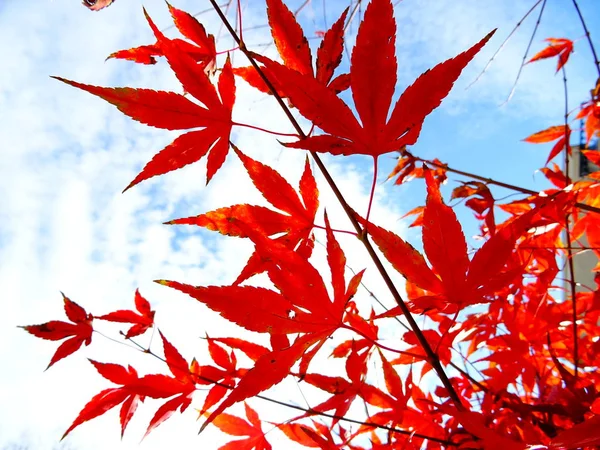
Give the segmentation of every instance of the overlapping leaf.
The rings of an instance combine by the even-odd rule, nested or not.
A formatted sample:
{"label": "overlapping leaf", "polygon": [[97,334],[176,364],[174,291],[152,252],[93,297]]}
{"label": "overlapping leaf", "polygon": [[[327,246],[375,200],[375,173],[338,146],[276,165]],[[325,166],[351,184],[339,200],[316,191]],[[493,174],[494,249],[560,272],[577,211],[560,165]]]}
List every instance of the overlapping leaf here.
{"label": "overlapping leaf", "polygon": [[[193,44],[181,39],[173,39],[172,43],[198,63],[205,72],[210,73],[215,70],[216,58],[216,49],[214,36],[207,33],[204,27],[195,17],[188,13],[174,7],[167,2],[167,4],[175,25],[182,35],[194,43]],[[156,56],[165,56],[164,52],[158,40],[155,44],[149,45],[145,45],[112,53],[108,58],[123,59],[129,60],[143,64],[156,64]]]}
{"label": "overlapping leaf", "polygon": [[194,128],[204,128],[197,131],[191,131],[180,136],[157,154],[153,158],[126,188],[130,188],[136,184],[151,177],[164,174],[197,161],[208,153],[207,164],[207,183],[211,179],[224,162],[229,148],[229,137],[232,126],[231,114],[235,98],[235,84],[230,62],[227,60],[219,77],[218,88],[213,85],[201,67],[175,43],[163,35],[148,16],[146,16],[158,42],[157,44],[186,92],[196,98],[202,105],[193,102],[182,95],[169,92],[130,88],[110,88],[88,85],[58,77],[54,78],[98,96],[116,106],[120,111],[138,121],[154,127],[172,130],[180,130]]}
{"label": "overlapping leaf", "polygon": [[[123,388],[108,388],[95,395],[84,407],[80,412],[77,417],[63,435],[63,439],[73,430],[80,425],[101,415],[122,403],[120,412],[121,434],[122,437],[129,422],[136,410],[139,402],[144,400],[144,397]],[[126,368],[118,364],[106,363],[101,363],[93,360],[89,360],[103,377],[116,384],[126,385],[138,379],[137,371],[133,367],[129,366]]]}
{"label": "overlapping leaf", "polygon": [[102,391],[91,399],[84,407],[71,425],[64,434],[63,438],[67,436],[71,431],[83,423],[101,415],[123,402],[120,414],[122,436],[129,421],[135,412],[138,401],[143,401],[145,397],[160,399],[174,397],[162,405],[156,412],[147,428],[146,435],[167,419],[178,409],[182,412],[191,404],[191,396],[195,389],[196,378],[193,370],[195,363],[190,367],[174,346],[161,334],[166,362],[174,376],[155,374],[139,377],[135,369],[130,366],[126,368],[117,364],[105,363],[89,360],[103,377],[116,384],[123,385],[118,388],[110,388]]}
{"label": "overlapping leaf", "polygon": [[257,413],[249,405],[244,403],[247,420],[225,413],[223,413],[213,420],[213,424],[223,432],[233,436],[246,436],[245,438],[232,441],[220,447],[219,450],[233,450],[237,449],[254,450],[270,450],[273,449],[266,439],[264,433],[261,428],[261,422]]}
{"label": "overlapping leaf", "polygon": [[[338,93],[349,87],[349,79],[346,73],[333,79],[334,72],[341,62],[343,49],[344,23],[348,10],[346,9],[339,18],[325,34],[317,53],[316,66],[316,74],[313,68],[311,50],[306,37],[295,16],[281,0],[267,0],[267,15],[275,45],[286,67],[308,76],[329,87],[333,92]],[[234,68],[234,73],[262,92],[271,93],[269,88],[253,66]],[[287,96],[284,85],[276,81],[273,77],[269,77],[269,81],[273,84],[279,95],[283,97]]]}
{"label": "overlapping leaf", "polygon": [[[299,186],[300,196],[277,171],[245,155],[234,146],[235,151],[242,161],[254,184],[266,200],[283,213],[259,206],[242,204],[222,208],[197,216],[173,220],[167,224],[184,224],[202,226],[229,236],[248,237],[239,225],[262,231],[266,236],[280,235],[275,239],[290,249],[295,249],[307,259],[311,254],[314,243],[311,233],[319,203],[317,186],[307,158]],[[255,251],[234,284],[238,284],[254,275],[266,271],[267,263],[259,252]]]}
{"label": "overlapping leaf", "polygon": [[125,323],[130,323],[134,325],[125,333],[125,337],[128,338],[134,337],[144,333],[149,328],[153,325],[155,311],[152,310],[148,301],[136,289],[134,300],[137,312],[130,310],[120,310],[112,312],[108,314],[96,317],[98,319],[114,322]]}
{"label": "overlapping leaf", "polygon": [[158,282],[186,293],[215,311],[228,320],[248,330],[270,334],[273,338],[283,335],[296,333],[300,334],[291,345],[274,345],[273,350],[258,357],[253,367],[241,379],[235,388],[209,417],[203,427],[209,423],[230,405],[255,395],[279,382],[288,375],[293,365],[302,358],[312,345],[318,346],[340,326],[347,301],[355,294],[362,272],[354,276],[346,290],[343,273],[344,257],[326,218],[328,242],[328,259],[334,285],[334,299],[330,298],[321,275],[304,257],[280,242],[272,240],[241,222],[233,221],[255,244],[260,255],[269,256],[268,275],[279,292],[264,288],[249,286],[192,286],[172,281],[162,280]]}
{"label": "overlapping leaf", "polygon": [[[414,304],[425,309],[434,307],[442,309],[453,306],[448,310],[486,301],[486,296],[510,281],[516,274],[511,271],[505,272],[501,271],[507,263],[519,238],[527,231],[534,216],[533,212],[525,214],[496,231],[475,254],[469,262],[464,234],[453,210],[444,203],[439,192],[439,187],[430,173],[426,172],[428,191],[427,200],[423,215],[423,246],[432,268],[427,263],[421,253],[397,235],[373,224],[368,224],[368,232],[393,267],[412,283],[428,292],[427,296],[422,297]],[[357,216],[358,220],[365,226],[365,220]]]}
{"label": "overlapping leaf", "polygon": [[46,369],[50,368],[54,364],[60,360],[72,354],[80,348],[84,342],[86,346],[91,344],[93,328],[92,326],[93,316],[89,314],[80,306],[63,295],[64,307],[67,317],[72,323],[60,321],[50,321],[43,324],[37,325],[22,326],[23,329],[37,337],[48,340],[61,340],[70,337],[58,347]]}
{"label": "overlapping leaf", "polygon": [[303,116],[310,120],[327,134],[309,137],[286,146],[336,154],[363,154],[375,156],[399,149],[416,141],[425,117],[441,104],[442,99],[446,97],[462,70],[487,42],[493,33],[489,34],[470,49],[424,73],[402,94],[394,107],[388,120],[388,114],[397,79],[397,66],[395,54],[395,37],[396,27],[391,0],[374,0],[369,3],[359,30],[351,61],[350,82],[354,104],[361,122],[355,118],[350,108],[331,90],[315,79],[260,55],[253,56],[264,65],[277,86],[281,86],[286,95]]}

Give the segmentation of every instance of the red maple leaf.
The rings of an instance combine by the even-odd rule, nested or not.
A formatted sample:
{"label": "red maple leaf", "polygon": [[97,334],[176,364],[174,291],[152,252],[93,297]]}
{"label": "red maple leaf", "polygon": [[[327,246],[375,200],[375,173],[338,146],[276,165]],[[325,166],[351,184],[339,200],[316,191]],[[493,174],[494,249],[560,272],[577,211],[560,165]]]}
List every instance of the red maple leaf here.
{"label": "red maple leaf", "polygon": [[149,302],[136,290],[134,299],[136,308],[138,313],[131,310],[120,310],[112,312],[108,314],[95,317],[98,319],[114,322],[125,323],[130,323],[134,324],[127,332],[124,337],[129,338],[134,337],[143,333],[153,325],[155,312],[151,308]]}
{"label": "red maple leaf", "polygon": [[477,54],[493,33],[489,34],[470,49],[422,74],[399,98],[388,119],[389,111],[397,80],[397,64],[395,54],[395,38],[396,27],[391,0],[373,0],[368,6],[361,24],[352,54],[350,70],[350,82],[354,104],[360,118],[359,122],[348,105],[331,90],[313,78],[257,54],[252,55],[266,67],[268,75],[279,85],[299,112],[327,134],[309,137],[285,146],[335,154],[365,154],[373,157],[399,149],[416,141],[425,117],[435,109],[447,95],[466,64]]}
{"label": "red maple leaf", "polygon": [[[95,395],[84,407],[70,426],[63,435],[61,439],[63,439],[74,429],[83,423],[101,415],[118,405],[122,403],[120,414],[121,432],[122,437],[130,420],[136,411],[139,401],[143,401],[145,397],[121,388],[108,388]],[[116,384],[126,385],[138,379],[137,371],[133,367],[129,366],[126,368],[120,365],[111,363],[102,363],[90,359],[89,360],[103,377]]]}
{"label": "red maple leaf", "polygon": [[600,79],[598,84],[596,97],[584,105],[576,117],[576,119],[581,119],[585,118],[585,123],[586,143],[589,144],[590,140],[598,133],[600,133]]}
{"label": "red maple leaf", "polygon": [[557,140],[557,141],[551,150],[547,159],[546,164],[561,152],[566,149],[571,155],[571,148],[568,144],[570,138],[571,130],[569,126],[562,125],[560,126],[553,126],[533,134],[522,140],[529,143],[545,143]]}
{"label": "red maple leaf", "polygon": [[151,177],[164,174],[197,161],[208,153],[207,164],[207,184],[226,159],[229,147],[229,137],[233,123],[231,117],[233,105],[235,101],[235,84],[229,58],[225,64],[219,77],[218,91],[198,64],[175,43],[162,34],[146,13],[147,19],[169,64],[185,90],[205,106],[200,105],[177,93],[133,88],[110,88],[88,85],[58,77],[54,78],[98,96],[114,105],[123,113],[138,121],[154,127],[172,130],[204,127],[197,131],[191,131],[180,136],[157,154],[153,158],[126,188],[125,191],[138,183]]}
{"label": "red maple leaf", "polygon": [[116,384],[123,385],[118,388],[110,388],[102,391],[96,395],[86,404],[72,424],[63,435],[63,439],[75,428],[85,422],[101,415],[123,402],[120,415],[122,435],[137,406],[137,401],[143,401],[145,397],[160,399],[174,397],[162,405],[156,412],[151,420],[144,437],[173,414],[178,409],[183,413],[191,403],[191,397],[196,388],[197,378],[195,374],[197,366],[194,359],[190,367],[177,350],[161,333],[166,363],[174,377],[161,374],[152,374],[139,377],[135,369],[130,366],[126,368],[116,364],[98,362],[90,360],[103,377]]}
{"label": "red maple leaf", "polygon": [[529,63],[543,59],[550,58],[558,55],[558,60],[556,72],[558,72],[566,63],[573,50],[573,41],[563,38],[548,38],[544,40],[549,42],[549,46],[542,50],[532,57],[527,63]]}
{"label": "red maple leaf", "polygon": [[[188,13],[174,7],[167,2],[167,4],[175,25],[182,35],[194,43],[193,44],[181,39],[173,39],[172,43],[198,63],[205,72],[210,73],[214,72],[216,61],[216,49],[214,36],[207,33],[204,27],[195,17]],[[158,40],[157,43],[150,45],[145,45],[112,53],[107,59],[113,58],[118,59],[124,59],[143,64],[156,64],[156,56],[165,56],[164,52]]]}
{"label": "red maple leaf", "polygon": [[93,316],[87,313],[83,308],[63,295],[65,313],[72,323],[60,321],[51,321],[38,325],[22,326],[20,327],[37,337],[48,340],[60,340],[72,336],[61,344],[56,351],[46,369],[46,370],[58,361],[72,354],[80,348],[84,342],[86,346],[91,344],[93,328],[92,326]]}
{"label": "red maple leaf", "polygon": [[[443,202],[439,189],[430,172],[426,171],[425,177],[427,182],[428,194],[423,216],[423,244],[424,250],[434,270],[430,269],[422,254],[394,233],[369,223],[368,232],[388,260],[407,280],[429,293],[413,302],[422,309],[437,308],[443,309],[447,312],[455,312],[456,308],[487,301],[486,298],[514,278],[520,272],[513,270],[502,271],[511,256],[517,241],[530,227],[535,214],[533,210],[498,229],[475,254],[470,262],[468,255],[466,242],[462,229],[453,210]],[[365,226],[365,220],[357,215],[357,219]],[[399,306],[390,311],[399,312]]]}
{"label": "red maple leaf", "polygon": [[245,411],[248,421],[226,413],[222,413],[211,422],[224,433],[234,436],[246,436],[246,438],[232,441],[220,447],[219,450],[232,450],[236,449],[255,450],[270,450],[273,449],[266,439],[264,433],[261,428],[261,421],[257,413],[248,404],[244,403]]}
{"label": "red maple leaf", "polygon": [[[317,52],[316,65],[316,74],[313,68],[311,50],[306,37],[295,16],[281,0],[267,0],[267,12],[269,24],[275,45],[286,67],[313,78],[337,93],[349,88],[349,79],[347,74],[343,74],[333,79],[334,72],[341,62],[343,49],[344,25],[348,10],[344,11],[340,17],[324,35],[320,46]],[[270,90],[253,66],[233,69],[235,74],[241,77],[252,86],[263,92],[270,94]],[[270,78],[280,96],[286,97],[285,86]]]}
{"label": "red maple leaf", "polygon": [[[278,383],[289,374],[291,367],[307,353],[308,348],[316,344],[318,349],[327,338],[342,325],[342,319],[347,301],[356,293],[363,271],[354,276],[346,289],[344,273],[345,257],[330,228],[326,217],[328,261],[331,270],[334,296],[331,300],[320,273],[304,257],[280,242],[268,238],[240,222],[236,222],[255,244],[258,252],[270,260],[267,271],[270,279],[280,292],[261,287],[247,286],[192,286],[172,281],[160,280],[156,282],[184,292],[203,303],[226,319],[248,330],[263,333],[269,333],[272,337],[273,350],[258,357],[253,367],[241,379],[238,384],[206,421],[203,428],[229,406],[259,393]],[[291,345],[283,334],[300,334]],[[303,368],[308,368],[308,360],[301,361]],[[309,361],[314,354],[311,350],[308,354]],[[303,277],[298,277],[297,273],[302,273]]]}
{"label": "red maple leaf", "polygon": [[[266,200],[284,213],[277,212],[261,206],[242,204],[222,208],[197,216],[169,221],[167,224],[184,224],[202,226],[229,236],[248,237],[243,231],[244,227],[261,230],[266,236],[280,235],[275,239],[290,249],[295,249],[306,258],[310,257],[314,244],[314,237],[311,233],[319,203],[317,186],[307,158],[299,186],[300,196],[280,174],[268,166],[252,159],[233,146],[235,151],[242,161],[254,184]],[[239,284],[254,275],[264,272],[267,267],[267,263],[259,252],[255,251],[234,283]]]}

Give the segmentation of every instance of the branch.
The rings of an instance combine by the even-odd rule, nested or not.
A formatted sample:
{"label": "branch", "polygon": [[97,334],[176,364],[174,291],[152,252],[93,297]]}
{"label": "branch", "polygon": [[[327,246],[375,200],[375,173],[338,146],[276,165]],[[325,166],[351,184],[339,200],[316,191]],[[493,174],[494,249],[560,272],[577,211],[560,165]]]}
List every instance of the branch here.
{"label": "branch", "polygon": [[[530,195],[538,195],[540,192],[511,184],[484,177],[468,172],[452,168],[444,164],[418,157],[411,154],[414,159],[420,161],[429,165],[441,168],[453,173],[478,180],[488,184],[494,185],[519,192]],[[600,214],[600,208],[592,206],[575,201],[574,206],[580,209]]]}
{"label": "branch", "polygon": [[518,22],[496,51],[489,60],[484,68],[480,73],[465,89],[465,90],[469,89],[472,85],[476,83],[487,70],[491,65],[495,58],[501,51],[513,35],[522,24],[524,20],[528,17],[530,13],[534,11],[536,7],[540,4],[542,0],[538,0],[528,11]]}
{"label": "branch", "polygon": [[598,73],[600,79],[600,62],[596,52],[595,48],[591,39],[591,36],[579,7],[577,0],[572,0],[574,6],[576,10],[580,20],[590,47],[594,60]]}
{"label": "branch", "polygon": [[538,28],[546,5],[546,0],[544,0],[536,23],[530,39],[525,52],[516,78],[512,88],[507,98],[503,104],[505,104],[510,101],[514,93],[523,68],[530,49]]}
{"label": "branch", "polygon": [[[465,410],[460,399],[440,362],[438,355],[432,349],[390,277],[370,242],[355,217],[353,211],[346,201],[341,192],[317,153],[313,151],[309,152],[341,205],[356,231],[390,292],[404,315],[426,355],[427,360],[437,374],[457,409]],[[255,60],[243,41],[239,37],[215,0],[210,0],[215,10],[241,50],[247,57],[254,68],[268,87],[293,126],[302,138],[307,137],[284,101]]]}
{"label": "branch", "polygon": [[[574,377],[578,377],[578,344],[577,313],[576,284],[574,269],[573,254],[571,247],[570,222],[568,213],[565,217],[565,229],[567,249],[567,262],[569,269],[569,280],[572,308],[573,350]],[[564,92],[564,122],[565,144],[565,176],[567,184],[571,184],[571,179],[569,175],[570,157],[568,135],[568,117],[569,113],[568,102],[568,90],[566,72],[565,66],[563,64],[562,69]]]}
{"label": "branch", "polygon": [[[429,440],[435,442],[448,446],[453,446],[457,444],[445,440],[410,431],[371,422],[366,422],[346,417],[319,411],[311,408],[307,408],[272,398],[258,393],[255,397],[278,405],[305,412],[311,415],[316,415],[355,424],[369,426],[401,434]],[[183,371],[187,371],[191,375],[209,383],[223,387],[230,390],[234,390],[235,386],[213,380],[203,375],[193,374],[189,371],[189,367],[177,367]],[[166,359],[139,344],[131,338],[125,338],[136,345],[139,350],[156,358],[167,364]],[[103,335],[105,337],[118,343],[123,343]]]}

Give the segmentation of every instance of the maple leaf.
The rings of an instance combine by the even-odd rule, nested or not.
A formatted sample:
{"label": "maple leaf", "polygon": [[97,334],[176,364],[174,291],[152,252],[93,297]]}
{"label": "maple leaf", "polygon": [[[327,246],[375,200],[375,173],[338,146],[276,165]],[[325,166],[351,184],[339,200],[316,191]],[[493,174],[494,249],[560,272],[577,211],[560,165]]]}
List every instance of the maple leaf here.
{"label": "maple leaf", "polygon": [[[388,175],[387,180],[397,176],[394,184],[399,185],[414,178],[424,178],[424,170],[425,162],[420,161],[405,148],[402,148],[396,165],[390,174]],[[442,184],[447,178],[445,164],[444,164],[436,158],[431,161],[437,165],[432,170],[436,179]],[[421,167],[417,167],[417,163],[421,163]]]}
{"label": "maple leaf", "polygon": [[485,418],[482,414],[472,411],[460,411],[448,405],[440,406],[441,410],[457,419],[465,428],[469,432],[481,440],[485,450],[523,450],[527,447],[525,443],[516,441],[500,434],[490,428],[489,424],[485,424]]}
{"label": "maple leaf", "polygon": [[600,415],[594,415],[585,421],[576,425],[571,428],[560,433],[550,441],[549,448],[553,450],[562,449],[590,448],[599,444],[600,444]]}
{"label": "maple leaf", "polygon": [[[234,150],[242,161],[253,183],[267,201],[285,214],[259,206],[244,204],[221,208],[201,215],[169,221],[167,224],[182,224],[202,226],[226,235],[241,237],[248,237],[238,224],[242,224],[246,227],[262,230],[267,236],[279,235],[276,240],[291,249],[295,249],[306,258],[310,257],[314,244],[314,237],[311,233],[319,203],[319,192],[307,158],[305,162],[305,167],[299,183],[300,197],[286,180],[275,170],[245,155],[233,144]],[[255,250],[234,284],[239,284],[254,275],[265,272],[267,265],[260,253]]]}
{"label": "maple leaf", "polygon": [[157,399],[175,397],[163,404],[156,412],[150,422],[144,437],[166,420],[179,408],[180,412],[184,412],[191,403],[191,396],[195,390],[196,376],[178,350],[161,334],[166,362],[174,377],[161,374],[152,374],[139,377],[135,369],[130,366],[126,368],[116,364],[100,362],[89,360],[103,377],[116,384],[123,385],[118,388],[110,388],[102,391],[96,395],[86,404],[72,424],[63,435],[63,439],[74,429],[83,423],[101,415],[123,402],[120,414],[122,436],[129,421],[135,412],[138,401],[143,401],[146,396]]}
{"label": "maple leaf", "polygon": [[207,76],[191,57],[180,49],[177,44],[163,35],[145,12],[147,19],[170,66],[186,91],[200,101],[204,106],[194,103],[182,95],[169,92],[130,88],[110,88],[88,85],[58,77],[54,78],[98,96],[116,106],[121,112],[142,123],[159,128],[172,130],[204,127],[202,130],[189,132],[179,136],[172,143],[155,155],[152,159],[127,187],[125,191],[140,182],[154,176],[161,175],[180,168],[197,161],[208,153],[207,164],[207,184],[225,160],[229,147],[229,137],[233,123],[231,117],[233,105],[235,101],[235,84],[229,58],[225,64],[218,80],[218,92]]}
{"label": "maple leaf", "polygon": [[[122,438],[126,428],[130,420],[136,411],[139,401],[143,401],[145,397],[121,388],[108,388],[95,395],[84,407],[70,426],[63,435],[61,440],[65,438],[70,432],[83,423],[95,418],[105,413],[119,404],[123,403],[120,411],[121,433]],[[129,366],[126,368],[120,365],[111,363],[103,363],[89,359],[89,360],[103,377],[116,384],[120,384],[125,385],[139,378],[137,372],[133,367]]]}
{"label": "maple leaf", "polygon": [[393,404],[393,400],[377,388],[365,382],[367,370],[366,363],[369,352],[364,350],[360,355],[354,345],[346,361],[346,373],[349,380],[339,376],[334,377],[316,373],[310,373],[302,376],[302,380],[326,392],[333,394],[330,398],[315,406],[308,412],[292,420],[296,420],[309,416],[317,412],[334,411],[333,425],[337,424],[340,417],[344,417],[354,401],[359,396],[369,403],[380,408],[389,406]]}
{"label": "maple leaf", "polygon": [[245,411],[248,421],[224,412],[213,420],[213,424],[223,432],[233,436],[247,436],[246,438],[232,441],[220,447],[219,450],[232,450],[236,449],[259,450],[271,450],[272,448],[266,439],[261,428],[261,422],[257,413],[246,403],[244,403]]}
{"label": "maple leaf", "polygon": [[[204,27],[195,17],[188,13],[174,7],[167,2],[168,7],[175,25],[182,35],[194,43],[192,44],[181,39],[173,39],[172,43],[177,46],[180,50],[188,55],[207,73],[211,73],[214,71],[216,62],[216,49],[214,36],[207,33]],[[156,64],[156,56],[165,56],[163,50],[158,41],[151,45],[145,45],[112,53],[107,59],[113,58],[118,59],[124,59],[143,64]]]}
{"label": "maple leaf", "polygon": [[154,375],[148,384],[144,379],[152,376],[146,376],[126,387],[132,390],[138,389],[138,392],[145,392],[148,387],[152,391],[158,383],[167,381],[169,385],[173,386],[173,391],[167,391],[159,396],[153,398],[166,398],[177,394],[177,396],[166,402],[158,409],[148,425],[144,438],[152,431],[171,416],[178,409],[182,414],[189,406],[192,399],[192,395],[196,388],[196,377],[187,362],[173,345],[160,333],[163,345],[166,362],[171,372],[174,376],[174,379],[161,375]]}
{"label": "maple leaf", "polygon": [[529,63],[543,59],[550,58],[558,55],[558,60],[556,72],[558,72],[566,63],[573,50],[573,41],[562,38],[548,38],[544,40],[549,43],[548,47],[542,50],[532,57],[527,63]]}
{"label": "maple leaf", "polygon": [[270,279],[280,292],[253,286],[192,286],[172,281],[160,280],[156,282],[184,292],[203,303],[226,319],[248,330],[270,334],[274,338],[280,335],[296,333],[300,334],[292,344],[274,346],[273,350],[258,357],[254,365],[240,380],[238,384],[203,424],[202,429],[229,406],[259,393],[278,383],[289,374],[291,367],[314,345],[320,346],[341,324],[347,301],[356,293],[363,271],[353,276],[346,290],[344,277],[345,257],[334,236],[326,216],[328,261],[332,275],[334,298],[330,298],[321,275],[304,257],[280,242],[267,238],[261,233],[239,222],[234,221],[255,244],[258,252],[269,258],[268,273]]}
{"label": "maple leaf", "polygon": [[136,290],[134,299],[136,308],[138,313],[131,310],[120,310],[112,312],[108,314],[95,317],[98,319],[114,322],[125,323],[130,323],[134,324],[125,334],[126,339],[137,336],[143,333],[153,325],[155,312],[151,308],[149,302]]}
{"label": "maple leaf", "polygon": [[532,143],[545,143],[557,140],[557,141],[551,150],[547,159],[546,164],[561,152],[566,149],[570,155],[571,153],[571,148],[568,144],[570,139],[571,130],[569,126],[562,125],[560,126],[553,126],[533,134],[522,140],[525,142]]}
{"label": "maple leaf", "polygon": [[65,338],[70,337],[58,347],[46,369],[50,368],[53,364],[77,351],[84,342],[86,346],[91,344],[93,328],[92,326],[93,316],[85,311],[86,310],[62,294],[64,303],[64,309],[67,317],[72,323],[60,321],[50,321],[39,325],[19,326],[37,337],[48,340],[61,340]]}
{"label": "maple leaf", "polygon": [[[268,19],[275,46],[285,65],[291,69],[315,79],[336,93],[343,91],[349,87],[349,77],[345,74],[341,75],[332,80],[335,71],[342,59],[344,31],[344,24],[348,11],[348,7],[327,32],[323,34],[323,39],[317,52],[316,65],[316,74],[313,68],[311,50],[306,37],[295,16],[281,0],[267,0],[267,11]],[[234,68],[234,73],[242,78],[252,86],[264,93],[272,94],[270,89],[253,66]],[[268,77],[280,96],[286,97],[285,87],[270,77]]]}
{"label": "maple leaf", "polygon": [[278,86],[282,86],[284,92],[300,113],[327,134],[308,137],[297,142],[284,144],[291,147],[335,154],[366,154],[374,157],[415,143],[425,117],[435,109],[447,95],[466,64],[477,54],[493,33],[489,34],[470,49],[422,74],[400,97],[387,121],[388,113],[397,80],[397,66],[395,54],[395,36],[396,26],[390,0],[373,0],[368,6],[361,24],[352,54],[350,70],[350,81],[353,99],[361,124],[357,120],[349,107],[331,90],[315,79],[260,55],[252,55],[263,64]]}
{"label": "maple leaf", "polygon": [[482,228],[482,235],[488,234],[492,235],[495,234],[496,226],[494,212],[494,208],[495,200],[491,192],[486,184],[478,181],[471,181],[469,182],[462,182],[462,186],[455,188],[452,193],[451,199],[472,197],[465,202],[465,206],[470,208],[475,212],[477,219],[483,219],[487,230]]}
{"label": "maple leaf", "polygon": [[[586,144],[589,144],[590,140],[598,133],[600,133],[600,94],[597,94],[597,98],[585,104],[580,111],[576,117],[576,119],[581,119],[585,118],[585,124]],[[599,85],[600,87],[600,80]]]}
{"label": "maple leaf", "polygon": [[[423,216],[423,247],[431,265],[435,271],[430,268],[421,253],[394,233],[370,223],[367,229],[373,240],[393,267],[409,281],[428,292],[427,295],[415,300],[414,304],[424,309],[439,308],[449,312],[457,311],[455,308],[486,301],[486,297],[515,277],[519,272],[502,270],[507,263],[515,247],[516,242],[528,229],[535,214],[533,210],[521,216],[497,230],[474,255],[470,262],[464,234],[453,210],[443,202],[438,186],[429,170],[425,175],[428,189],[428,194]],[[365,227],[366,221],[356,214],[357,220]],[[399,307],[395,307],[387,314],[400,313]]]}

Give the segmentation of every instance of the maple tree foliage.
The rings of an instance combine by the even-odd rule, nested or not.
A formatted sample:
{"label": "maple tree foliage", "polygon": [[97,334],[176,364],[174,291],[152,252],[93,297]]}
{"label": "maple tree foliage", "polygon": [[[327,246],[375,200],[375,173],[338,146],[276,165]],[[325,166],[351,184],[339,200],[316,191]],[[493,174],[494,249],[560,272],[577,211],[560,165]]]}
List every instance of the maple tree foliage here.
{"label": "maple tree foliage", "polygon": [[[229,285],[192,285],[172,280],[156,280],[159,284],[180,291],[240,328],[268,336],[269,347],[234,336],[206,336],[207,352],[189,363],[161,331],[162,350],[140,349],[163,360],[169,373],[138,374],[136,368],[89,359],[99,374],[114,385],[93,396],[66,430],[63,438],[81,425],[120,405],[121,436],[146,397],[162,401],[147,426],[146,436],[176,412],[184,413],[195,403],[204,428],[212,425],[233,438],[220,449],[272,449],[266,423],[251,404],[258,399],[283,404],[265,392],[289,377],[324,392],[323,402],[311,407],[286,406],[303,411],[292,419],[271,424],[296,445],[320,449],[451,448],[518,450],[528,448],[591,448],[600,446],[600,373],[599,369],[600,277],[596,272],[596,285],[576,291],[573,276],[561,293],[561,261],[572,259],[571,242],[585,238],[596,255],[600,254],[600,172],[573,183],[557,164],[541,169],[554,187],[537,193],[456,170],[441,161],[421,159],[406,148],[416,142],[428,116],[448,94],[459,75],[491,38],[493,31],[461,53],[424,72],[392,103],[397,81],[396,27],[391,0],[369,1],[349,60],[349,72],[340,74],[348,9],[324,33],[315,60],[301,25],[282,0],[267,0],[267,18],[281,62],[253,52],[236,36],[251,65],[233,68],[229,55],[218,69],[216,40],[195,17],[168,4],[175,25],[185,39],[166,37],[145,14],[157,42],[113,53],[110,57],[150,65],[163,56],[180,82],[184,93],[128,88],[99,87],[55,77],[65,83],[102,98],[133,119],[156,128],[187,131],[154,156],[126,188],[206,158],[208,183],[230,155],[240,159],[253,184],[272,207],[238,204],[167,222],[170,226],[193,225],[251,241],[255,248],[241,274]],[[417,216],[411,226],[421,226],[423,252],[344,203],[357,235],[376,264],[397,305],[380,313],[359,308],[363,270],[348,276],[345,255],[326,213],[320,214],[319,188],[307,157],[297,190],[273,168],[249,157],[232,140],[232,127],[244,125],[232,120],[236,97],[236,75],[263,93],[276,96],[288,114],[292,108],[312,124],[311,133],[304,133],[289,113],[298,134],[283,147],[308,150],[317,163],[320,152],[336,155],[367,155],[373,158],[375,175],[378,156],[399,151],[399,162],[389,177],[399,185],[417,177],[425,180],[425,203],[407,214]],[[55,320],[22,328],[39,338],[61,342],[47,368],[90,344],[98,321],[129,324],[121,336],[130,341],[156,327],[151,303],[136,290],[133,308],[94,315],[63,295],[68,322]],[[545,162],[570,155],[571,126],[566,122],[532,134],[524,141],[537,144],[554,143]],[[461,198],[479,221],[483,245],[470,252],[463,228],[449,201]],[[590,141],[600,129],[600,80],[575,119],[585,119],[586,141]],[[557,57],[557,70],[564,69],[574,45],[571,40],[550,38],[549,45],[528,62]],[[334,344],[330,357],[343,360],[345,372],[327,376],[313,361],[331,340]],[[327,276],[313,262],[314,228],[325,229]],[[405,280],[406,299],[398,293],[372,245]],[[405,327],[397,350],[381,342],[381,327]],[[466,177],[446,201],[440,188],[452,171]],[[494,196],[494,185],[511,188],[527,195],[503,204]],[[272,286],[266,288],[248,283],[258,274],[266,274]],[[600,152],[588,149],[582,152],[592,163],[600,164]],[[235,404],[244,406],[245,418],[227,411]],[[355,404],[363,404],[366,416],[353,418]],[[86,2],[91,9],[101,9],[112,1]],[[436,382],[419,383],[427,373],[436,377]]]}

